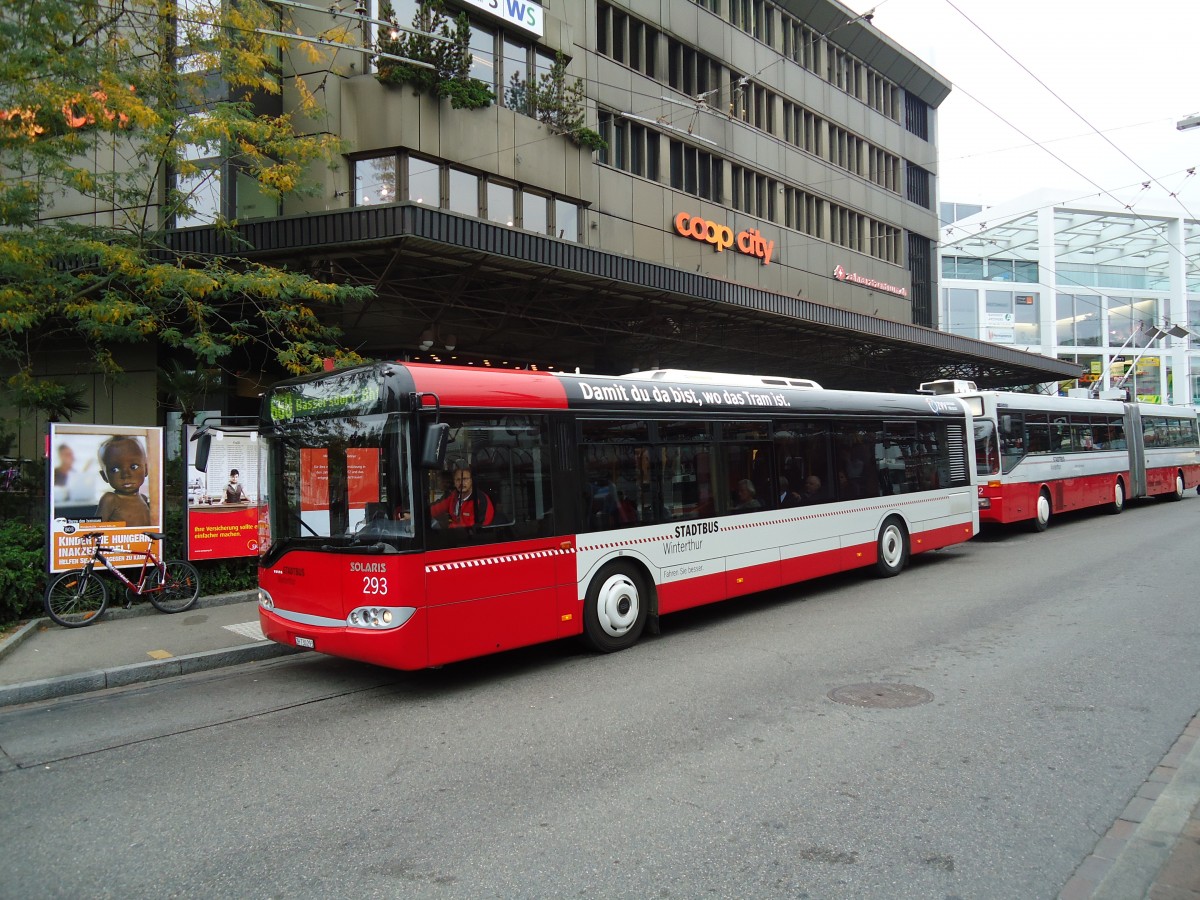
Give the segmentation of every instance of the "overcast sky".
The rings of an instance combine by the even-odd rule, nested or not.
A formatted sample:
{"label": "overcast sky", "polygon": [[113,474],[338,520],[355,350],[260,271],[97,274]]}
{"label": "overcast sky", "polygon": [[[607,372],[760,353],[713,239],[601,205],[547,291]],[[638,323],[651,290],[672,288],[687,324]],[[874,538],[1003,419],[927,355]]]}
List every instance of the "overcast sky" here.
{"label": "overcast sky", "polygon": [[869,0],[842,0],[858,14],[875,7],[872,25],[936,69],[956,88],[939,109],[940,200],[994,205],[1039,188],[1063,189],[1063,201],[1096,194],[1115,195],[1122,203],[1180,211],[1189,218],[1200,218],[1200,173],[1187,177],[1186,169],[1200,166],[1200,128],[1179,132],[1175,122],[1200,110],[1200,0]]}

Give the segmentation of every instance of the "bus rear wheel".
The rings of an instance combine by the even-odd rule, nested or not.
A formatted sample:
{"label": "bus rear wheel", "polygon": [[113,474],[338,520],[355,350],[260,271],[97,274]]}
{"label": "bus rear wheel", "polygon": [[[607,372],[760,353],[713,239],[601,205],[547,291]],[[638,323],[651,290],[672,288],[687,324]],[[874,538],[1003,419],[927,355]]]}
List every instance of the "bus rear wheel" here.
{"label": "bus rear wheel", "polygon": [[1029,523],[1030,529],[1036,532],[1043,532],[1047,530],[1052,516],[1052,507],[1049,492],[1044,489],[1039,492],[1035,507],[1035,515]]}
{"label": "bus rear wheel", "polygon": [[584,610],[584,634],[588,643],[599,652],[615,652],[632,646],[640,637],[647,621],[649,597],[642,575],[632,564],[621,562],[614,562],[602,568],[590,583],[586,596]]}
{"label": "bus rear wheel", "polygon": [[1122,481],[1119,478],[1115,483],[1113,491],[1113,499],[1108,508],[1109,512],[1114,515],[1121,513],[1124,507],[1125,501],[1125,493]]}
{"label": "bus rear wheel", "polygon": [[1186,489],[1182,473],[1177,471],[1175,478],[1174,487],[1173,491],[1166,495],[1167,499],[1174,501],[1182,500]]}
{"label": "bus rear wheel", "polygon": [[892,516],[885,520],[880,530],[877,542],[876,572],[881,577],[891,577],[899,574],[906,564],[909,554],[908,533],[900,517]]}

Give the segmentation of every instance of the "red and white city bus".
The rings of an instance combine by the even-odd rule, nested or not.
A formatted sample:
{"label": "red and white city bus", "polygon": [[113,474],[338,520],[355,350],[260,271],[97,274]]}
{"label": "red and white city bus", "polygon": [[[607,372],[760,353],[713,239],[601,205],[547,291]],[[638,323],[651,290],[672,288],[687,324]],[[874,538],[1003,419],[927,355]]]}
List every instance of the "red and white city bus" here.
{"label": "red and white city bus", "polygon": [[[617,378],[385,362],[284,382],[265,395],[262,422],[260,617],[264,633],[275,642],[402,669],[419,669],[576,634],[605,652],[628,647],[663,614],[854,568],[873,566],[883,577],[898,574],[910,555],[965,542],[978,531],[971,416],[957,398],[828,391],[803,380],[656,370]],[[469,469],[474,487],[468,498],[461,469]]]}
{"label": "red and white city bus", "polygon": [[967,403],[974,418],[976,462],[981,521],[1004,523],[1027,521],[1036,531],[1044,531],[1055,513],[1100,506],[1120,514],[1127,499],[1145,497],[1183,498],[1185,490],[1200,484],[1200,440],[1195,409],[1115,400],[979,391],[972,382],[939,381],[921,385],[921,392],[938,396],[956,395]]}

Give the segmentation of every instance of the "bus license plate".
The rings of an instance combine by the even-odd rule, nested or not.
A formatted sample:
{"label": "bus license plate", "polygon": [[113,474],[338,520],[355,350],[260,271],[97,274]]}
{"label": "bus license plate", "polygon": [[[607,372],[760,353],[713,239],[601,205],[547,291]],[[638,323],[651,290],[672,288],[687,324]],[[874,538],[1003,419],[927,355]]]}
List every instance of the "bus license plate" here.
{"label": "bus license plate", "polygon": [[311,638],[296,636],[295,639],[295,644],[300,647],[311,649],[315,649],[315,641]]}

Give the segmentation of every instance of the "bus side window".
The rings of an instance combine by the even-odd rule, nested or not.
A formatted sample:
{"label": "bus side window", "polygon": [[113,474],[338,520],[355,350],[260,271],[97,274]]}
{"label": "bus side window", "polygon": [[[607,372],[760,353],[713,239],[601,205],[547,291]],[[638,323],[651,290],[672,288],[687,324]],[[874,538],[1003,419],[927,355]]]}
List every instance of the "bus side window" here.
{"label": "bus side window", "polygon": [[1052,452],[1050,428],[1047,422],[1047,416],[1043,414],[1028,413],[1026,417],[1027,452],[1031,454],[1043,454]]}

